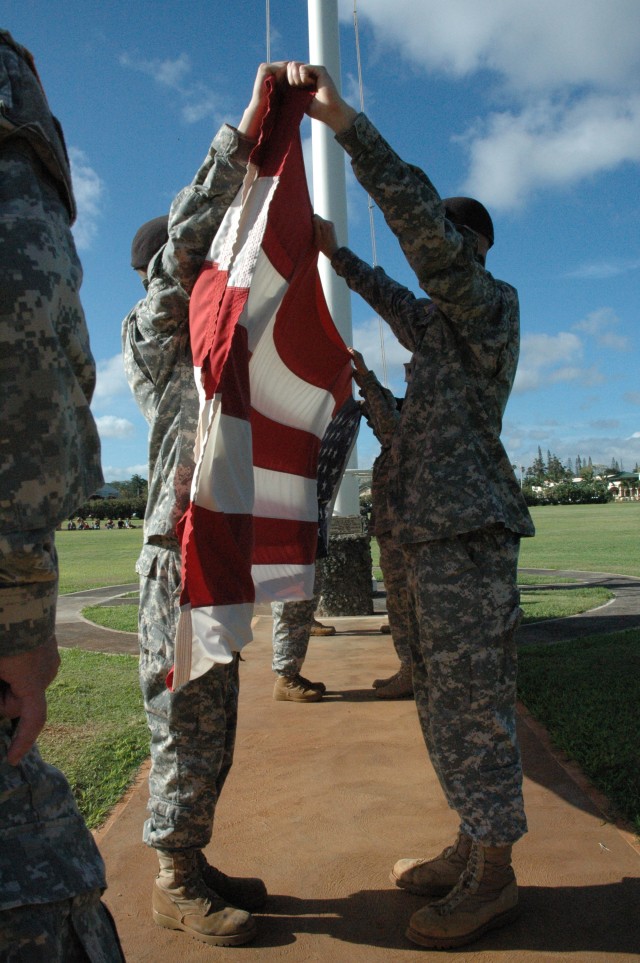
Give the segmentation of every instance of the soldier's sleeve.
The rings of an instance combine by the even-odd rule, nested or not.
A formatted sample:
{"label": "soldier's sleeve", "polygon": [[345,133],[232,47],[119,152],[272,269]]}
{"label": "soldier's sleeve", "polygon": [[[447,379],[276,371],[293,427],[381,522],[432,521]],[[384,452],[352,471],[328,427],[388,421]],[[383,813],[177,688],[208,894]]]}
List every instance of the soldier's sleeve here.
{"label": "soldier's sleeve", "polygon": [[[465,228],[459,231],[445,216],[443,202],[435,188],[424,172],[401,159],[364,115],[359,114],[350,128],[336,138],[351,157],[354,172],[359,181],[379,206],[390,228],[396,236],[422,288],[450,320],[461,327],[461,332],[471,343],[483,341],[492,325],[501,325],[506,330],[492,333],[492,340],[505,336],[508,325],[508,315],[518,308],[514,289],[496,280],[484,268],[476,255],[476,236]],[[504,307],[505,298],[513,302]]]}
{"label": "soldier's sleeve", "polygon": [[122,333],[125,368],[132,389],[137,398],[144,390],[143,383],[160,386],[173,368],[176,354],[187,335],[189,297],[212,241],[228,208],[242,184],[252,143],[228,125],[223,125],[213,141],[207,155],[191,183],[178,194],[171,206],[169,217],[169,240],[152,260],[148,270],[148,290],[146,296],[124,320]]}
{"label": "soldier's sleeve", "polygon": [[395,398],[391,391],[383,387],[378,380],[374,372],[368,371],[359,386],[359,392],[364,399],[373,430],[378,440],[383,447],[388,447],[391,443],[401,415],[397,410]]}
{"label": "soldier's sleeve", "polygon": [[390,278],[381,267],[373,268],[346,247],[340,247],[332,257],[331,264],[338,275],[344,278],[349,287],[363,298],[383,320],[388,323],[403,346],[413,353],[422,338],[427,318],[428,299],[418,298],[407,288]]}
{"label": "soldier's sleeve", "polygon": [[0,537],[0,656],[11,656],[32,650],[49,641],[55,630],[55,617],[58,583],[58,569],[52,532],[25,532],[3,533]]}

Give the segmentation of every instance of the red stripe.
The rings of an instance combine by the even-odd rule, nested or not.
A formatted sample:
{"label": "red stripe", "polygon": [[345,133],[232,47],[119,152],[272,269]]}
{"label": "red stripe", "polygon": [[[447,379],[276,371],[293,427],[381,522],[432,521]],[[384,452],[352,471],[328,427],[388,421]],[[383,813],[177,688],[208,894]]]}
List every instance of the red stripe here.
{"label": "red stripe", "polygon": [[215,325],[228,281],[228,272],[220,270],[218,265],[206,260],[196,280],[190,299],[189,310],[189,321],[192,353],[195,366],[201,366],[208,352],[212,325]]}
{"label": "red stripe", "polygon": [[283,363],[302,380],[340,395],[340,404],[346,399],[351,377],[350,356],[332,321],[323,298],[319,298],[315,283],[317,268],[317,256],[315,252],[310,252],[299,267],[286,292],[277,314],[273,335],[275,347]]}
{"label": "red stripe", "polygon": [[299,475],[308,478],[316,478],[320,440],[310,432],[283,425],[251,409],[250,417],[252,428],[253,450],[253,463],[256,467]]}
{"label": "red stripe", "polygon": [[253,555],[253,564],[269,564],[286,563],[298,565],[306,565],[315,563],[317,545],[318,523],[272,518],[254,517],[255,535],[255,545]]}
{"label": "red stripe", "polygon": [[192,503],[180,524],[179,532],[182,536],[183,564],[183,591],[180,604],[190,602],[193,608],[215,605],[239,604],[254,601],[255,593],[251,572],[250,560],[253,552],[253,521],[251,515],[228,514],[213,512]]}
{"label": "red stripe", "polygon": [[[221,395],[221,409],[223,414],[230,416],[248,420],[250,416],[249,357],[248,346],[248,334],[243,325],[236,325],[231,344],[221,375],[217,389]],[[204,381],[206,396],[213,397],[209,392],[209,378],[210,374],[207,366]]]}

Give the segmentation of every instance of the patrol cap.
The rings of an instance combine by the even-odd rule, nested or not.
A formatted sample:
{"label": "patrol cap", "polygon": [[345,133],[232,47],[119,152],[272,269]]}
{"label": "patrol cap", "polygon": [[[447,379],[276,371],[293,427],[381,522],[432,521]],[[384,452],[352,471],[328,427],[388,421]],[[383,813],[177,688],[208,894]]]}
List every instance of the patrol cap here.
{"label": "patrol cap", "polygon": [[445,211],[445,216],[457,226],[466,226],[475,232],[484,236],[489,242],[489,247],[493,246],[494,240],[494,230],[492,220],[486,208],[478,201],[472,198],[460,196],[461,197],[450,197],[443,200]]}
{"label": "patrol cap", "polygon": [[168,240],[168,215],[162,215],[146,222],[137,231],[133,239],[131,249],[131,264],[134,270],[146,270],[152,258]]}

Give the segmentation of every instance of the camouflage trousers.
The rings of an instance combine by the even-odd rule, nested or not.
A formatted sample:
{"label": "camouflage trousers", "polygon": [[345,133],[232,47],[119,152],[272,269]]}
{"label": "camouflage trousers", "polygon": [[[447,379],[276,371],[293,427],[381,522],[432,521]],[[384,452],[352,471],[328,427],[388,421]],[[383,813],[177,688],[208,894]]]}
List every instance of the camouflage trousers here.
{"label": "camouflage trousers", "polygon": [[138,562],[138,571],[141,575],[139,627],[140,655],[140,681],[151,738],[151,755],[149,815],[144,827],[143,839],[149,846],[168,851],[205,847],[211,839],[216,804],[232,764],[236,733],[239,687],[239,656],[229,664],[216,664],[207,673],[172,692],[166,686],[167,675],[173,665],[176,627],[179,612],[180,574],[180,551],[146,544]]}
{"label": "camouflage trousers", "polygon": [[508,845],[519,839],[527,830],[522,794],[522,773],[515,721],[517,656],[514,635],[521,616],[516,578],[519,538],[499,526],[450,539],[404,545],[407,570],[412,665],[415,698],[422,731],[431,760],[450,807],[458,813],[462,831],[485,845]]}
{"label": "camouflage trousers", "polygon": [[272,641],[273,651],[272,670],[280,676],[292,677],[300,672],[306,658],[314,616],[322,591],[324,578],[322,560],[318,559],[315,568],[314,593],[312,598],[307,600],[282,602],[272,602],[273,630]]}
{"label": "camouflage trousers", "polygon": [[386,595],[387,612],[392,639],[396,653],[401,664],[410,665],[411,655],[409,640],[408,605],[405,559],[403,550],[389,531],[376,536],[380,552],[379,562],[382,572]]}
{"label": "camouflage trousers", "polygon": [[0,959],[5,963],[124,963],[124,958],[111,916],[100,899],[100,891],[96,890],[70,899],[48,904],[42,904],[20,907],[0,913]]}
{"label": "camouflage trousers", "polygon": [[0,717],[0,959],[17,963],[66,963],[78,960],[100,963],[118,963],[123,959],[116,933],[100,897],[106,885],[102,858],[77,808],[67,781],[61,772],[43,761],[37,748],[31,749],[16,767],[5,762],[13,723]]}

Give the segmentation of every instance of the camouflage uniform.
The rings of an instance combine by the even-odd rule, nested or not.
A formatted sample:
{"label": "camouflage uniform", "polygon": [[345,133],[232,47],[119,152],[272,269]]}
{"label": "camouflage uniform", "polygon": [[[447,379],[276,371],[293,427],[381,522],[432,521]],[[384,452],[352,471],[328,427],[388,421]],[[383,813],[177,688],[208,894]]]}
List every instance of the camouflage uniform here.
{"label": "camouflage uniform", "polygon": [[[2,351],[0,365],[2,387],[0,581],[0,656],[14,656],[49,643],[54,636],[58,570],[53,534],[57,525],[102,484],[99,441],[89,405],[95,382],[95,368],[79,294],[82,273],[69,227],[76,213],[66,152],[60,127],[50,112],[29,53],[0,30],[0,234]],[[3,960],[54,961],[80,960],[115,961],[122,959],[115,932],[99,896],[106,886],[103,862],[62,773],[44,762],[35,746],[13,767],[6,760],[13,729],[12,721],[0,717],[0,954]]]}
{"label": "camouflage uniform", "polygon": [[380,551],[380,563],[386,592],[387,610],[392,639],[398,658],[402,665],[411,665],[411,656],[409,642],[408,609],[406,577],[403,550],[392,534],[392,523],[388,505],[388,492],[391,444],[401,418],[392,392],[382,386],[373,372],[369,370],[360,381],[359,392],[364,399],[365,412],[382,449],[374,462],[372,472],[372,508],[369,525],[369,533],[376,536]]}
{"label": "camouflage uniform", "polygon": [[221,220],[242,183],[251,144],[226,124],[221,128],[194,179],[173,201],[169,218],[169,240],[148,265],[148,294],[124,320],[122,329],[125,370],[137,403],[149,424],[149,493],[144,525],[146,539],[136,567],[140,577],[140,680],[151,734],[150,815],[144,826],[144,842],[163,851],[203,848],[210,840],[216,801],[232,762],[237,717],[238,661],[214,667],[203,676],[170,693],[165,680],[173,665],[175,633],[179,607],[181,557],[175,527],[188,505],[194,465],[194,448],[198,417],[198,404],[188,326],[189,296]]}
{"label": "camouflage uniform", "polygon": [[331,260],[335,269],[390,325],[399,340],[412,354],[412,375],[391,452],[389,499],[394,534],[404,547],[407,569],[415,695],[423,734],[449,804],[459,813],[462,830],[483,845],[508,845],[527,831],[521,792],[522,772],[515,728],[515,632],[520,616],[516,574],[519,538],[535,531],[500,437],[502,418],[514,378],[519,350],[519,310],[516,289],[491,277],[478,254],[476,234],[445,219],[443,202],[424,173],[400,159],[362,113],[338,139],[350,156],[356,177],[380,207],[423,288],[432,300],[416,299],[411,292],[341,247]]}
{"label": "camouflage uniform", "polygon": [[323,568],[322,559],[317,559],[315,568],[314,593],[312,598],[298,601],[271,602],[273,621],[272,642],[273,652],[272,669],[276,674],[290,678],[300,673],[307,654],[314,614],[318,606],[323,586]]}

